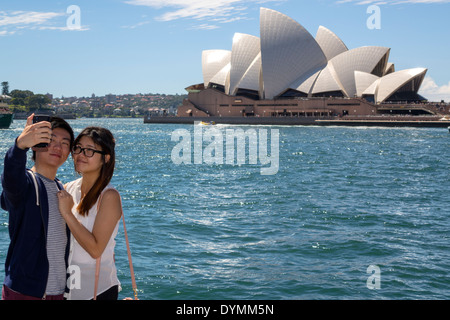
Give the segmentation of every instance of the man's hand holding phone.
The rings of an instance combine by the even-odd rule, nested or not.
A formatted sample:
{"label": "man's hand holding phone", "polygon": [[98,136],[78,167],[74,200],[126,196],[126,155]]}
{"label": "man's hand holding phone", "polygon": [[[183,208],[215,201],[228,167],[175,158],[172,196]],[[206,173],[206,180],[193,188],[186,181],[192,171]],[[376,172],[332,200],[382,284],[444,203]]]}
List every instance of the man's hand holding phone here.
{"label": "man's hand holding phone", "polygon": [[23,131],[17,139],[17,145],[20,149],[24,150],[32,147],[36,147],[43,148],[47,147],[51,140],[52,128],[51,130],[50,116],[39,116],[32,114],[27,118],[27,122],[25,127]]}

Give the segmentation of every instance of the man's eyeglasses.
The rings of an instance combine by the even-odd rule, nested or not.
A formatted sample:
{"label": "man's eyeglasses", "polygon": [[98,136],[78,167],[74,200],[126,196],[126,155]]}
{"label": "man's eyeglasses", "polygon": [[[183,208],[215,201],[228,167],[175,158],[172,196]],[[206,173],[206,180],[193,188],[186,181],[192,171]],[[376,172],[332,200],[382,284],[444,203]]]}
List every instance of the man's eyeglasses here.
{"label": "man's eyeglasses", "polygon": [[79,154],[82,152],[87,157],[93,157],[94,155],[94,153],[99,153],[103,155],[107,154],[106,153],[102,151],[96,150],[89,148],[83,148],[79,146],[74,146],[72,150],[73,154]]}

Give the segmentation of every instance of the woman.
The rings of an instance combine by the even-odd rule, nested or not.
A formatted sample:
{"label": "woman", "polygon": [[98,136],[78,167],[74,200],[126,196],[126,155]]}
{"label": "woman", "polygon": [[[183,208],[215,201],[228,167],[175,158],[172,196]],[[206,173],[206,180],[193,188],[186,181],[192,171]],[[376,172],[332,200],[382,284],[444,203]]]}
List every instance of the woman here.
{"label": "woman", "polygon": [[[119,283],[114,260],[115,237],[118,230],[118,223],[122,214],[121,202],[119,193],[109,184],[113,175],[115,163],[115,143],[114,138],[110,131],[104,128],[96,127],[86,127],[75,140],[72,152],[76,172],[81,174],[81,178],[66,184],[65,189],[60,191],[58,195],[60,211],[72,233],[72,244],[69,259],[69,264],[74,272],[74,281],[67,296],[68,300],[88,300],[94,297],[96,266],[96,259],[101,257],[98,285],[98,300],[118,300]],[[77,279],[77,271],[81,276]]]}

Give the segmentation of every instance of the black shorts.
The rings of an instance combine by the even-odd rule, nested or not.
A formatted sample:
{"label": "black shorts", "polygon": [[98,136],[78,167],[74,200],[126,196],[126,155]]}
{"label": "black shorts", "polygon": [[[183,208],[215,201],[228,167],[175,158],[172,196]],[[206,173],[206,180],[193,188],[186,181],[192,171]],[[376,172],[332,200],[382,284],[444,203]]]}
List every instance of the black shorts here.
{"label": "black shorts", "polygon": [[99,300],[117,300],[118,298],[118,285],[114,285],[116,286],[113,286],[104,292],[98,295],[96,299]]}

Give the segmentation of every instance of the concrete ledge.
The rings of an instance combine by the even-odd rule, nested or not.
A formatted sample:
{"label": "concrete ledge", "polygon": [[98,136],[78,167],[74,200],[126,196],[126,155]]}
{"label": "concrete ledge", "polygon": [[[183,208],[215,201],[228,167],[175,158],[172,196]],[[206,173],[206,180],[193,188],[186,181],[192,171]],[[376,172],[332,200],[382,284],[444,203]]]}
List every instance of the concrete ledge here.
{"label": "concrete ledge", "polygon": [[450,127],[450,121],[414,120],[401,120],[397,119],[375,120],[364,119],[360,120],[354,120],[322,119],[303,117],[152,117],[150,118],[144,118],[144,123],[152,123],[193,124],[199,121],[209,122],[213,121],[217,124],[229,124],[252,125],[308,125],[331,126],[375,126],[398,127]]}

